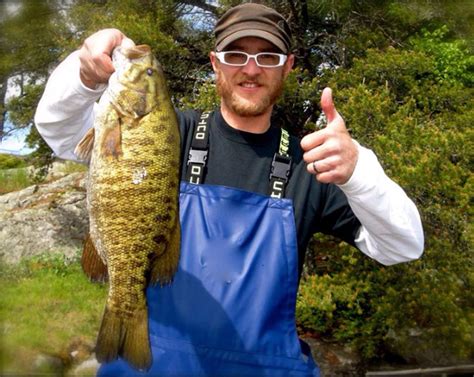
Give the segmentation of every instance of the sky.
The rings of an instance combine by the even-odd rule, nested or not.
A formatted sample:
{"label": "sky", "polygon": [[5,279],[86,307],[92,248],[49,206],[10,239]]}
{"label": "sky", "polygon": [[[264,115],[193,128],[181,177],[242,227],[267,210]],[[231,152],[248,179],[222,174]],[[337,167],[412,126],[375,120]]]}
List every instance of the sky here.
{"label": "sky", "polygon": [[[10,136],[4,137],[2,141],[0,141],[0,153],[22,154],[27,154],[33,151],[33,150],[26,147],[24,143],[25,139],[28,134],[30,129],[28,128],[13,132]],[[5,103],[11,98],[20,94],[20,89],[16,83],[18,76],[13,76],[8,79],[7,84],[7,89],[5,97]],[[8,114],[7,114],[4,126],[4,130],[11,130],[12,126],[8,119]]]}
{"label": "sky", "polygon": [[[27,148],[24,142],[27,135],[30,129],[25,129],[20,131],[16,132],[12,135],[3,139],[0,143],[0,153],[16,154],[20,154],[22,155],[27,154],[33,151],[33,149]],[[8,124],[6,128],[9,128]]]}

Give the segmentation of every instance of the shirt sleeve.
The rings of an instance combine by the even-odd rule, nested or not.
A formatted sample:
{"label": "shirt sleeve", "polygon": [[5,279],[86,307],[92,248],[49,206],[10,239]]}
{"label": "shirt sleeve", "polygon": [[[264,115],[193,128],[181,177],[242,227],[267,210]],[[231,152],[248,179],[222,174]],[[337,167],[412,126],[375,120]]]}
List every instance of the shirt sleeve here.
{"label": "shirt sleeve", "polygon": [[424,236],[420,216],[416,207],[399,185],[386,176],[374,153],[368,149],[361,147],[356,141],[359,151],[359,158],[354,172],[349,181],[339,187],[345,194],[354,213],[362,224],[355,238],[355,244],[363,253],[385,265],[390,265],[419,258],[423,252],[424,244]]}
{"label": "shirt sleeve", "polygon": [[57,156],[66,159],[78,160],[74,153],[75,147],[85,134],[93,125],[95,104],[106,88],[105,84],[100,85],[94,90],[88,88],[82,84],[79,74],[79,63],[78,51],[75,51],[64,60],[53,72],[49,78],[35,114],[35,124],[39,132]]}

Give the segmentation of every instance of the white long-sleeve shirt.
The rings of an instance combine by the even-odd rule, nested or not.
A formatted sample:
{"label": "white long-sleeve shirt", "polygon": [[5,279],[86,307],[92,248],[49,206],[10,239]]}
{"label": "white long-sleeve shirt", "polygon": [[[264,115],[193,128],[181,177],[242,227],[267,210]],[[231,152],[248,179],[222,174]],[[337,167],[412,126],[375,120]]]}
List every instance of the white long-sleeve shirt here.
{"label": "white long-sleeve shirt", "polygon": [[[339,186],[345,194],[354,213],[362,224],[355,241],[356,246],[365,254],[386,266],[419,258],[423,252],[424,240],[422,225],[417,208],[397,184],[386,176],[374,153],[358,144],[359,156],[354,172],[348,182]],[[49,79],[35,115],[35,122],[39,132],[58,156],[67,159],[77,159],[73,151],[86,132],[93,125],[95,104],[106,88],[104,84],[93,90],[85,87],[80,80],[78,52],[75,52],[63,61],[55,70]]]}

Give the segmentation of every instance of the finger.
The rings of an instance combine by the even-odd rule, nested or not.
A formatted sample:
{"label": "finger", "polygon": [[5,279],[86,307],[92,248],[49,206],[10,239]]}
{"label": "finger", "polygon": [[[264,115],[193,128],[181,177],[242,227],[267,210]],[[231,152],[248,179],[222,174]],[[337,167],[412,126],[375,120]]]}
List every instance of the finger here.
{"label": "finger", "polygon": [[327,138],[327,131],[326,133],[324,129],[322,130],[316,131],[309,134],[303,137],[300,143],[301,148],[306,152],[314,148],[315,148],[324,143],[324,142]]}
{"label": "finger", "polygon": [[307,164],[307,171],[311,174],[317,175],[322,173],[323,172],[319,170],[320,168],[318,167],[319,163],[319,161],[318,160],[314,160],[313,162]]}
{"label": "finger", "polygon": [[310,150],[303,154],[303,160],[307,163],[309,164],[315,161],[321,160],[327,157],[327,155],[326,148],[322,145],[315,148],[310,149]]}
{"label": "finger", "polygon": [[326,87],[323,91],[321,97],[321,106],[322,110],[326,116],[328,124],[332,122],[337,116],[337,111],[334,104],[332,94],[332,89],[328,87]]}
{"label": "finger", "polygon": [[340,156],[334,155],[321,159],[317,159],[307,164],[307,169],[309,173],[315,174],[320,174],[338,170],[341,161]]}
{"label": "finger", "polygon": [[98,70],[98,74],[103,78],[108,78],[115,70],[115,69],[113,65],[111,57],[107,54],[103,53],[97,59],[99,62],[98,66],[97,64]]}
{"label": "finger", "polygon": [[104,39],[104,43],[103,47],[97,42],[97,48],[104,48],[103,52],[110,56],[115,47],[120,46],[124,39],[128,39],[120,30],[116,29],[105,29],[97,33],[101,33],[100,37]]}

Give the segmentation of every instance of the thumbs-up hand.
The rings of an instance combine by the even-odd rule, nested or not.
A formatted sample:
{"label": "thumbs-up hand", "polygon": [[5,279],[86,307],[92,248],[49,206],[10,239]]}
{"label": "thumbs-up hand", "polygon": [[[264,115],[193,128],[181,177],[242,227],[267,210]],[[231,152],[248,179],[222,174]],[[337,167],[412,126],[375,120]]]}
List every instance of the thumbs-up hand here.
{"label": "thumbs-up hand", "polygon": [[303,158],[307,165],[308,172],[316,175],[316,179],[323,183],[345,184],[352,175],[356,165],[358,157],[358,149],[347,130],[343,119],[336,109],[332,97],[332,90],[329,88],[324,88],[321,98],[321,107],[327,119],[327,125],[324,129],[316,131],[305,136],[301,141],[301,146],[304,152]]}

